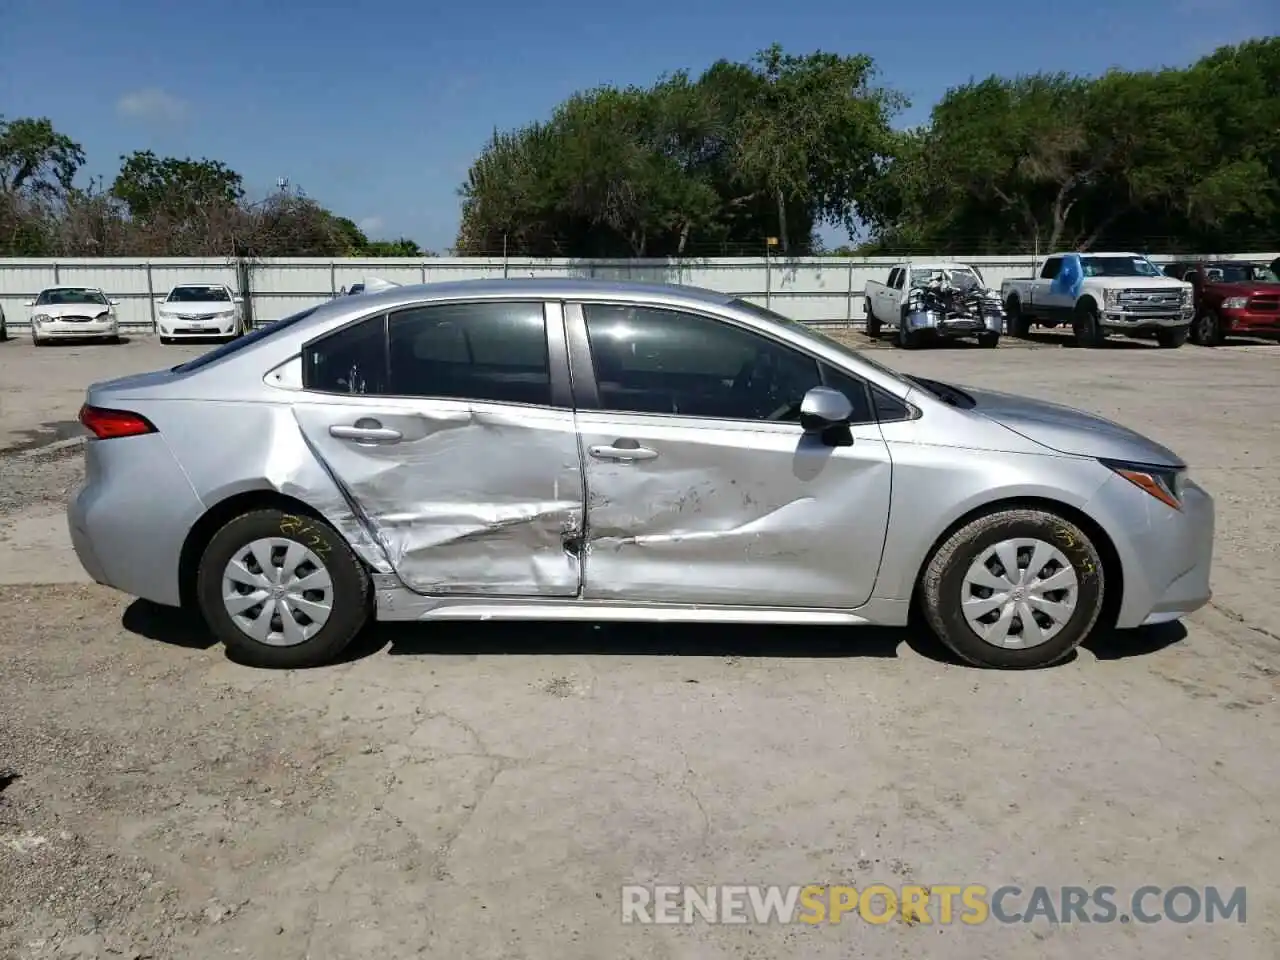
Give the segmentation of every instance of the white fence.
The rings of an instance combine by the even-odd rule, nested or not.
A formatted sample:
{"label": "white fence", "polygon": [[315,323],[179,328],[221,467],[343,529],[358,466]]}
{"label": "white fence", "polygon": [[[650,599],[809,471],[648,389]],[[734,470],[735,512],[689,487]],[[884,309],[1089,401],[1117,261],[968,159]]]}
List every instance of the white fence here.
{"label": "white fence", "polygon": [[[696,285],[735,294],[811,324],[858,325],[864,321],[864,291],[867,280],[884,280],[899,258],[755,258],[686,260],[612,260],[465,258],[387,259],[280,259],[243,264],[234,260],[162,259],[0,259],[0,304],[12,329],[28,325],[30,310],[24,306],[43,288],[60,284],[98,287],[118,301],[122,328],[136,332],[155,330],[156,306],[174,284],[204,281],[226,283],[246,297],[255,323],[262,324],[334,297],[341,289],[371,276],[405,284],[486,278],[574,276]],[[982,272],[988,284],[998,287],[1005,278],[1032,276],[1036,263],[1029,253],[1022,256],[964,258]],[[1252,253],[1226,256],[1269,263],[1276,253]],[[1154,262],[1169,262],[1174,256],[1154,255]]]}

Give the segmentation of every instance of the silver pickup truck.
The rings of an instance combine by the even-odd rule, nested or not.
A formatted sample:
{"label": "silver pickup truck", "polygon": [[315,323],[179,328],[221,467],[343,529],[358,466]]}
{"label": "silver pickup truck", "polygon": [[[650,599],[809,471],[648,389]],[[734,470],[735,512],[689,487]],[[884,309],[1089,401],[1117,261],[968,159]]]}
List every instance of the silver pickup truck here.
{"label": "silver pickup truck", "polygon": [[1134,336],[1154,333],[1161,347],[1176,348],[1186,342],[1194,312],[1192,284],[1169,278],[1145,256],[1135,253],[1083,253],[1065,252],[1047,256],[1036,278],[1004,280],[1000,288],[1010,335],[1026,338],[1032,325],[1071,326],[1079,346],[1098,346],[1112,333]]}

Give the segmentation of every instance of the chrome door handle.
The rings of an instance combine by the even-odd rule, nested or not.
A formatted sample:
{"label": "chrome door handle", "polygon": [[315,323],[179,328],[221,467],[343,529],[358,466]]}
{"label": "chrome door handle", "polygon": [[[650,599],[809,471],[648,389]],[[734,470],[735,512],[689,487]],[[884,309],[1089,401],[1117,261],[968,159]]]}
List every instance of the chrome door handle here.
{"label": "chrome door handle", "polygon": [[656,450],[639,446],[631,447],[624,447],[609,445],[596,445],[589,448],[590,455],[598,459],[604,459],[624,461],[633,461],[650,460],[659,456]]}
{"label": "chrome door handle", "polygon": [[329,430],[330,435],[336,438],[368,443],[392,443],[400,441],[402,437],[401,432],[390,428],[340,425],[331,425]]}

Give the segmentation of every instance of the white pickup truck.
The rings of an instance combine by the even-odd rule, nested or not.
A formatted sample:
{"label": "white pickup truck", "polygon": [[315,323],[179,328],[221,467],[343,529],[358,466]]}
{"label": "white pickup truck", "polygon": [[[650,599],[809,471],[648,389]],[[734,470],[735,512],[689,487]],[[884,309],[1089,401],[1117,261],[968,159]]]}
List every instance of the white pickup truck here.
{"label": "white pickup truck", "polygon": [[975,336],[982,347],[996,347],[1004,328],[999,292],[988,288],[980,272],[969,264],[939,260],[935,262],[902,262],[891,269],[887,282],[869,281],[865,284],[866,334],[874,339],[887,327],[895,332],[895,344],[905,347],[915,346],[924,336],[944,337]]}
{"label": "white pickup truck", "polygon": [[1133,253],[1064,253],[1048,256],[1035,279],[1005,280],[1000,287],[1010,334],[1026,338],[1033,324],[1047,326],[1070,325],[1080,346],[1099,346],[1111,332],[1132,336],[1154,333],[1161,347],[1177,348],[1186,341],[1195,310],[1192,284],[1169,278],[1144,255]]}

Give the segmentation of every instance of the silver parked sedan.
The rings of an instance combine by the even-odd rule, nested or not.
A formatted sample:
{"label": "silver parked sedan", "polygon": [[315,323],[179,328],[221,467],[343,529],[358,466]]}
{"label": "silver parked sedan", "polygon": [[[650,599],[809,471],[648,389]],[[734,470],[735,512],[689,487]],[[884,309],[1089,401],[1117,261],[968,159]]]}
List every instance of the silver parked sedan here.
{"label": "silver parked sedan", "polygon": [[896,373],[798,323],[731,296],[693,288],[563,279],[487,281],[404,287],[334,301],[293,315],[179,366],[90,386],[80,419],[91,430],[85,483],[68,510],[75,549],[93,579],[155,602],[198,608],[212,632],[246,661],[265,666],[300,667],[334,659],[368,620],[565,619],[904,626],[914,605],[946,644],[969,663],[1032,668],[1061,660],[1104,621],[1124,628],[1176,619],[1208,602],[1214,504],[1170,450],[1119,425],[1069,408]]}

